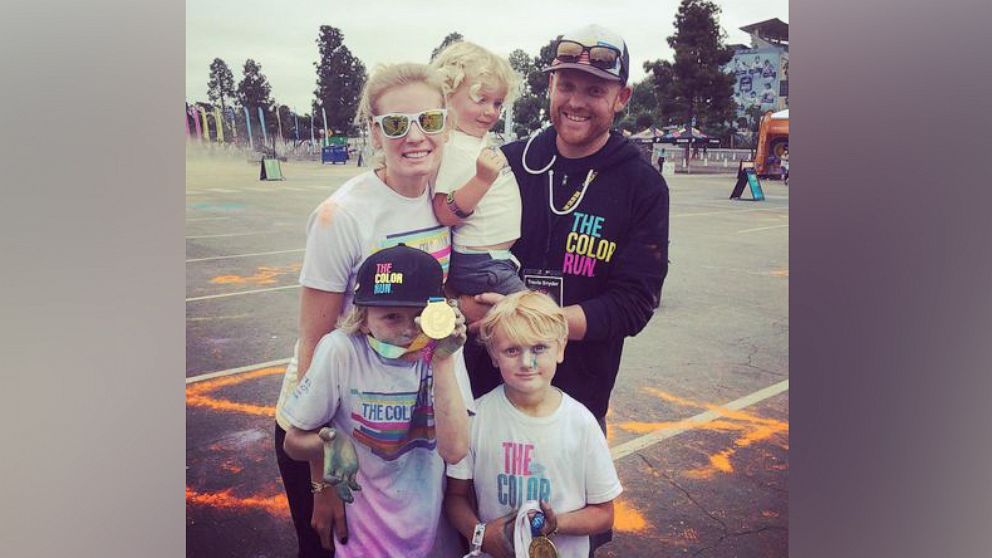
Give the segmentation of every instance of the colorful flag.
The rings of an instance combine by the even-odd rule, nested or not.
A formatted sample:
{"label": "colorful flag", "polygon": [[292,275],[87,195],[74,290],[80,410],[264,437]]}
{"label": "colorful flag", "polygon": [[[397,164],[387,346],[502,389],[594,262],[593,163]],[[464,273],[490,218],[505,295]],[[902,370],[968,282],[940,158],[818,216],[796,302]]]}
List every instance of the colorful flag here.
{"label": "colorful flag", "polygon": [[257,107],[258,112],[260,121],[260,125],[263,137],[263,146],[268,143],[267,135],[265,123],[264,114],[262,107]]}
{"label": "colorful flag", "polygon": [[201,127],[202,134],[201,139],[205,138],[208,142],[210,138],[206,111],[201,105],[199,109],[202,120],[202,129]]}
{"label": "colorful flag", "polygon": [[323,120],[324,128],[324,146],[330,145],[330,136],[331,134],[327,124],[326,112],[323,106],[321,108]]}
{"label": "colorful flag", "polygon": [[219,107],[214,106],[214,115],[215,125],[217,129],[217,142],[224,142],[223,121],[221,113]]}
{"label": "colorful flag", "polygon": [[247,133],[249,144],[250,149],[254,150],[251,129],[250,118],[250,114],[247,107],[242,107],[246,118],[246,125]]}
{"label": "colorful flag", "polygon": [[196,106],[191,107],[190,116],[192,117],[197,138],[202,142],[202,132]]}

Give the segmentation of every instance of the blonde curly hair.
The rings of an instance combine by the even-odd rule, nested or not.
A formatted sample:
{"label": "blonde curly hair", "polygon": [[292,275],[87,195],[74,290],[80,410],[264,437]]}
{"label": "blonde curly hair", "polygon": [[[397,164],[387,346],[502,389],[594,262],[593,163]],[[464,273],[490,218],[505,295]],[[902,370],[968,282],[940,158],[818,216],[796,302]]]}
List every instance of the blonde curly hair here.
{"label": "blonde curly hair", "polygon": [[438,55],[431,65],[443,74],[446,97],[452,95],[466,79],[470,79],[469,93],[472,100],[478,100],[480,89],[484,86],[495,88],[506,87],[505,105],[511,105],[518,96],[520,79],[507,60],[474,43],[467,41],[459,41],[448,46]]}

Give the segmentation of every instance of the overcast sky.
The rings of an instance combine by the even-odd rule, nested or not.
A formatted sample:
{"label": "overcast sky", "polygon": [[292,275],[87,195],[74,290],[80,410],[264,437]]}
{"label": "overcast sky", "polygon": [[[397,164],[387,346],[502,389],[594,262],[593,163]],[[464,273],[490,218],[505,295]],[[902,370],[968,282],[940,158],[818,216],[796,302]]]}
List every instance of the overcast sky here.
{"label": "overcast sky", "polygon": [[[318,58],[316,42],[319,25],[331,25],[342,30],[345,44],[370,70],[380,62],[429,61],[431,53],[449,33],[457,31],[466,38],[504,56],[518,48],[535,57],[543,45],[561,33],[594,22],[613,29],[625,37],[631,56],[631,82],[644,79],[643,62],[673,57],[665,39],[674,32],[673,23],[679,0],[398,0],[293,0],[286,2],[251,0],[186,0],[186,100],[206,102],[209,67],[214,58],[221,58],[229,65],[237,82],[241,80],[244,61],[250,57],[261,65],[276,101],[308,113],[316,79],[314,64]],[[788,22],[788,0],[717,0],[723,9],[719,22],[727,34],[727,44],[750,42],[739,27],[775,17]]]}

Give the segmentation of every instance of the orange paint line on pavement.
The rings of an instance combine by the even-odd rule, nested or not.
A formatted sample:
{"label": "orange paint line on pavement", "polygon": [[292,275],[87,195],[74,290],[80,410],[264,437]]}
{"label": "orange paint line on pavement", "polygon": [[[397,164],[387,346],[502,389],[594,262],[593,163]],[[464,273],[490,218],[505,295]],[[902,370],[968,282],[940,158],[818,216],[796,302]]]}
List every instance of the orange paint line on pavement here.
{"label": "orange paint line on pavement", "polygon": [[299,273],[302,263],[297,263],[287,266],[266,266],[258,267],[256,273],[250,276],[228,275],[214,276],[209,282],[213,284],[237,284],[268,285],[278,283],[277,278],[283,275],[295,273]]}
{"label": "orange paint line on pavement", "polygon": [[663,429],[678,429],[682,428],[700,430],[726,431],[731,430],[743,430],[748,428],[743,424],[726,421],[714,421],[702,424],[696,423],[689,420],[683,420],[681,421],[657,422],[643,422],[631,421],[619,423],[618,427],[624,430],[635,433],[642,434],[648,433]]}
{"label": "orange paint line on pavement", "polygon": [[623,499],[618,499],[614,503],[614,530],[621,532],[636,533],[645,531],[649,528],[649,524],[640,512]]}
{"label": "orange paint line on pavement", "polygon": [[[205,408],[216,410],[274,417],[276,407],[235,402],[214,397],[213,393],[222,388],[239,384],[253,379],[285,373],[286,366],[275,366],[207,380],[187,385],[186,392],[187,406]],[[240,511],[256,509],[281,517],[288,517],[289,513],[287,500],[283,493],[267,496],[254,495],[243,497],[235,496],[230,489],[214,492],[200,492],[186,487],[186,499],[188,504],[219,509]],[[243,467],[232,461],[225,461],[219,466],[223,470],[236,475]],[[215,452],[218,448],[211,447]]]}
{"label": "orange paint line on pavement", "polygon": [[256,509],[278,516],[289,516],[288,502],[284,494],[280,493],[270,496],[259,496],[255,495],[244,497],[235,496],[230,489],[217,492],[198,492],[186,486],[186,500],[188,504],[231,510],[245,510]]}
{"label": "orange paint line on pavement", "polygon": [[728,473],[733,472],[733,467],[730,462],[730,458],[736,451],[732,449],[728,449],[710,456],[710,463],[715,469],[721,472]]}
{"label": "orange paint line on pavement", "polygon": [[[643,422],[631,421],[619,423],[618,427],[626,431],[643,434],[665,429],[682,429],[706,431],[735,432],[740,433],[732,442],[732,447],[708,455],[708,465],[697,469],[687,470],[683,474],[688,477],[698,479],[709,479],[718,473],[728,474],[734,471],[732,459],[736,452],[735,447],[747,447],[757,442],[767,440],[780,433],[787,433],[789,429],[788,422],[764,417],[715,405],[693,401],[648,386],[645,391],[663,400],[686,407],[705,409],[725,417],[723,420],[715,420],[701,424],[688,420],[660,422]],[[783,447],[789,448],[786,442]]]}
{"label": "orange paint line on pavement", "polygon": [[783,421],[761,417],[750,413],[729,409],[723,406],[706,403],[701,403],[678,397],[669,393],[647,386],[644,390],[664,400],[668,401],[689,407],[693,407],[715,412],[722,416],[733,419],[759,424],[763,424],[771,426],[783,426],[787,429],[789,424]]}
{"label": "orange paint line on pavement", "polygon": [[216,390],[241,383],[256,378],[285,373],[286,367],[270,367],[237,375],[218,378],[188,385],[186,389],[186,401],[188,407],[198,407],[221,411],[234,412],[253,415],[275,417],[275,407],[236,402],[215,397],[212,395]]}

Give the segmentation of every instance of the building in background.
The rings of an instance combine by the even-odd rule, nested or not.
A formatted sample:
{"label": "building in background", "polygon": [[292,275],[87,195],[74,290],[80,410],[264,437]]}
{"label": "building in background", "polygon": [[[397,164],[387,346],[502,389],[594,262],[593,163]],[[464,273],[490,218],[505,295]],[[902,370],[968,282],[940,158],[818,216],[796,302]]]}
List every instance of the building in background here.
{"label": "building in background", "polygon": [[776,18],[774,18],[739,28],[751,36],[751,45],[732,45],[735,49],[735,55],[723,69],[735,76],[734,99],[738,107],[738,117],[742,118],[746,116],[747,109],[753,106],[760,106],[761,112],[782,110],[788,107],[788,66],[789,62],[788,39],[788,24]]}

